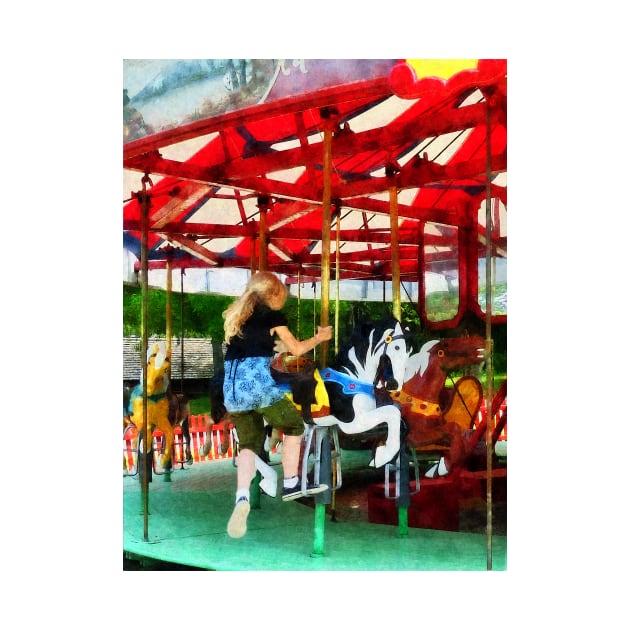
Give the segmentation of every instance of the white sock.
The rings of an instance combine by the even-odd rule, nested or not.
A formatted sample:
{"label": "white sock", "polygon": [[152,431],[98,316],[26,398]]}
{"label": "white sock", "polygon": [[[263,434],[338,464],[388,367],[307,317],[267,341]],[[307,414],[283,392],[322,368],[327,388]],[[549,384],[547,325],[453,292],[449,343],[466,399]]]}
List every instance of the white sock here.
{"label": "white sock", "polygon": [[249,489],[237,489],[236,494],[235,503],[238,503],[239,500],[243,499],[243,498],[249,502]]}
{"label": "white sock", "polygon": [[284,478],[283,485],[286,488],[295,488],[298,484],[299,478],[297,475],[292,477],[286,478]]}

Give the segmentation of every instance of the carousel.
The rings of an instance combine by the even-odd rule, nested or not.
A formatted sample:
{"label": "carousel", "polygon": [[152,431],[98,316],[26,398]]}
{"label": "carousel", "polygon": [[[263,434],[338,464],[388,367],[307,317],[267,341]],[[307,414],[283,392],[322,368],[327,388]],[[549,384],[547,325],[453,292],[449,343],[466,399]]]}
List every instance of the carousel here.
{"label": "carousel", "polygon": [[[494,374],[495,330],[507,326],[507,62],[500,59],[411,60],[199,59],[191,60],[125,60],[123,92],[123,245],[133,255],[142,288],[142,375],[132,397],[124,404],[123,557],[150,568],[166,562],[184,569],[238,571],[499,571],[507,569],[507,531],[497,512],[507,506],[507,379]],[[267,443],[254,484],[247,535],[235,540],[225,532],[234,501],[238,440],[228,415],[213,411],[212,418],[194,418],[168,389],[172,353],[169,296],[165,344],[154,344],[148,339],[148,298],[151,273],[166,273],[166,295],[172,295],[173,273],[206,269],[219,273],[269,271],[278,275],[298,301],[305,287],[316,287],[319,307],[316,324],[333,326],[334,337],[303,363],[285,353],[274,358],[274,365],[305,419],[301,464],[302,477],[327,483],[327,492],[283,503],[269,484],[280,462],[281,440]],[[345,287],[381,286],[390,314],[381,321],[365,322],[344,338],[337,305]],[[427,342],[413,348],[402,304],[412,304]],[[462,510],[474,503],[482,506],[483,522],[473,529],[462,523]],[[292,383],[305,376],[313,383],[312,398],[297,399]]]}

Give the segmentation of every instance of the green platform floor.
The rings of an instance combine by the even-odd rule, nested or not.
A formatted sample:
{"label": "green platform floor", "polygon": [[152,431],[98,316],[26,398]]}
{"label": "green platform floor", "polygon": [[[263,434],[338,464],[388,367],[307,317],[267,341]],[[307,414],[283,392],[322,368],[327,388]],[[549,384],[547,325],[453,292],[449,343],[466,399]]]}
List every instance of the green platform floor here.
{"label": "green platform floor", "polygon": [[[354,519],[332,519],[327,514],[324,529],[323,555],[313,558],[315,517],[312,500],[287,502],[262,495],[259,508],[250,511],[247,535],[240,539],[231,539],[226,532],[226,525],[233,506],[237,472],[230,460],[194,463],[190,468],[173,470],[171,483],[155,473],[148,492],[149,515],[146,540],[141,486],[137,476],[123,478],[123,556],[132,559],[172,563],[198,569],[221,571],[488,571],[488,538],[485,533],[454,532],[410,527],[406,536],[400,536],[398,525],[380,525]],[[507,536],[493,535],[491,549],[491,568],[495,571],[507,570]],[[342,451],[343,475],[359,470],[366,465],[364,452]]]}

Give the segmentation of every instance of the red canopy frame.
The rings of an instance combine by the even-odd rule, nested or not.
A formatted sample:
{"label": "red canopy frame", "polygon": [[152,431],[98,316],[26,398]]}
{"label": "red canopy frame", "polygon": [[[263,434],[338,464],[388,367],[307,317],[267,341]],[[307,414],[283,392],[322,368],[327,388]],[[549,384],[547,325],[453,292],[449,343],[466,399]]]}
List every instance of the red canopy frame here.
{"label": "red canopy frame", "polygon": [[[419,292],[418,312],[431,330],[456,326],[467,312],[484,318],[480,297],[485,279],[480,277],[487,250],[494,261],[507,258],[506,218],[507,214],[507,67],[506,60],[470,60],[470,67],[447,77],[416,77],[414,63],[396,60],[343,60],[346,82],[325,83],[331,60],[278,60],[278,71],[265,101],[227,111],[124,143],[122,168],[148,176],[155,185],[149,186],[148,269],[166,268],[168,255],[172,268],[251,268],[262,260],[266,268],[286,276],[287,283],[326,279],[392,280],[394,256],[398,281],[425,284],[425,273],[454,269],[459,291],[456,315],[444,321],[430,319],[423,290]],[[322,263],[322,223],[324,219],[324,134],[331,129],[330,224],[340,218],[339,245],[334,270]],[[124,245],[140,259],[141,211],[136,193],[123,204]],[[282,69],[299,67],[311,72],[298,74],[302,91],[293,92]],[[486,243],[485,207],[489,197],[495,207],[491,243]],[[397,191],[397,243],[391,243],[391,190]],[[197,148],[188,156],[178,157],[175,150],[189,144]],[[506,314],[493,315],[493,322],[506,322]]]}

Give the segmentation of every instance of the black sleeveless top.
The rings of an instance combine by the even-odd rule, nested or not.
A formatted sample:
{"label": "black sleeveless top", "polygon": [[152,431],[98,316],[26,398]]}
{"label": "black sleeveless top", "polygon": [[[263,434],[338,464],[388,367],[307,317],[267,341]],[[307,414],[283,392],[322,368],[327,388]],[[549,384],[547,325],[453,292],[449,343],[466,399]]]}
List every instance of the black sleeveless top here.
{"label": "black sleeveless top", "polygon": [[270,330],[278,326],[287,326],[287,318],[283,312],[271,309],[265,305],[258,303],[250,317],[242,327],[242,337],[234,336],[227,345],[225,361],[250,357],[271,357],[274,353],[275,336],[268,334]]}

